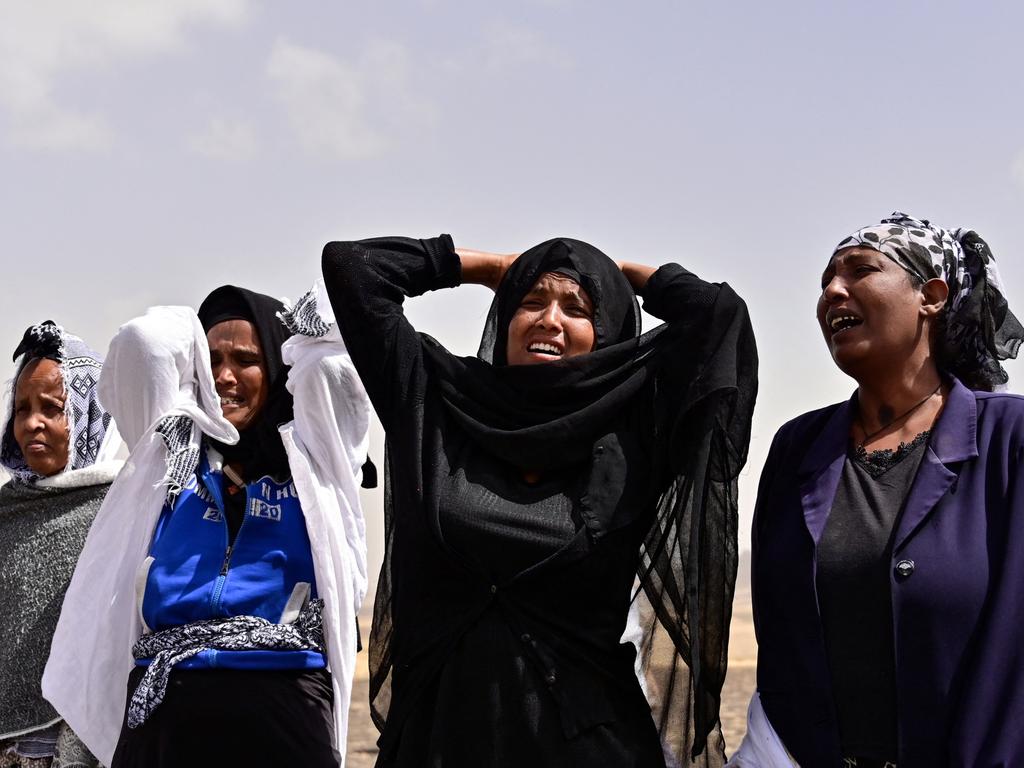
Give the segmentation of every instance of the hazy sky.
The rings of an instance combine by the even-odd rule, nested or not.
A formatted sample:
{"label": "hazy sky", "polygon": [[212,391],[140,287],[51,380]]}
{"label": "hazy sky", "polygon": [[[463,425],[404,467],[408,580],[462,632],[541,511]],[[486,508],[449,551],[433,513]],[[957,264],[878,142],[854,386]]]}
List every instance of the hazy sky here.
{"label": "hazy sky", "polygon": [[[821,270],[836,241],[897,208],[948,226],[971,226],[990,241],[1019,314],[1024,315],[1024,236],[1019,223],[1024,194],[1024,12],[1018,3],[882,2],[585,2],[578,0],[251,3],[246,0],[91,0],[0,2],[0,213],[3,260],[1,350],[12,350],[28,324],[52,317],[102,351],[120,323],[158,302],[197,305],[210,290],[226,281],[294,299],[314,280],[323,242],[382,234],[434,235],[449,231],[462,246],[515,252],[558,234],[586,239],[616,258],[649,262],[677,261],[709,280],[729,282],[750,304],[761,356],[761,385],[750,461],[741,490],[742,539],[746,543],[757,475],[775,429],[797,413],[849,396],[853,384],[833,367],[813,317]],[[487,290],[470,286],[410,302],[410,317],[458,353],[472,353],[488,301]],[[368,495],[366,512],[379,547],[380,497]],[[1010,364],[1011,390],[1024,385],[1024,365]],[[11,376],[10,352],[3,352],[0,377]],[[379,432],[372,453],[382,458]]]}

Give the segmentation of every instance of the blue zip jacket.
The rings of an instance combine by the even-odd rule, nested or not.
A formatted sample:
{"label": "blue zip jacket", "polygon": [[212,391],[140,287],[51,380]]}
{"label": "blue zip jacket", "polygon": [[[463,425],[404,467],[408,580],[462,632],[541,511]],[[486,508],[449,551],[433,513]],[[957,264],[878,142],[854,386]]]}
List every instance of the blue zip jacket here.
{"label": "blue zip jacket", "polygon": [[[277,624],[293,622],[304,605],[317,596],[312,555],[300,501],[291,479],[279,484],[267,476],[246,485],[245,517],[231,546],[224,512],[222,472],[212,469],[204,455],[194,479],[179,495],[174,504],[163,508],[140,579],[142,617],[149,631],[158,631],[202,620],[247,615],[260,617]],[[177,668],[298,669],[323,668],[326,664],[323,654],[315,651],[231,651],[207,650],[179,664]]]}

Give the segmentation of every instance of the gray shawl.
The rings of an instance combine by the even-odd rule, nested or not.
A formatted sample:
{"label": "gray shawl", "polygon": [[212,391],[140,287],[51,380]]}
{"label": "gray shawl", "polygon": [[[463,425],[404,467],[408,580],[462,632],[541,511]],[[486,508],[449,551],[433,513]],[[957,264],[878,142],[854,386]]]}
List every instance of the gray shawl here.
{"label": "gray shawl", "polygon": [[32,484],[14,479],[0,487],[0,628],[4,639],[0,647],[0,739],[6,739],[40,728],[58,720],[59,716],[41,694],[40,683],[65,593],[90,526],[121,462],[112,462],[70,472]]}

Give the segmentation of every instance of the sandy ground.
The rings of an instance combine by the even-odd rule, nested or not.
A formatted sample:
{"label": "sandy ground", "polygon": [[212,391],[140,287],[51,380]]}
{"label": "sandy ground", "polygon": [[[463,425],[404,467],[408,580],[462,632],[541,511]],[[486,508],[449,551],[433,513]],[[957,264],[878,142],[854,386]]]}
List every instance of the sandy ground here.
{"label": "sandy ground", "polygon": [[[755,686],[754,676],[756,655],[749,590],[745,587],[744,570],[741,565],[740,587],[736,595],[730,639],[730,664],[723,695],[721,714],[725,739],[730,752],[737,746],[745,731],[746,708]],[[377,753],[376,744],[378,733],[369,716],[366,652],[360,654],[350,718],[347,764],[350,768],[372,768]],[[361,636],[369,637],[368,619]]]}

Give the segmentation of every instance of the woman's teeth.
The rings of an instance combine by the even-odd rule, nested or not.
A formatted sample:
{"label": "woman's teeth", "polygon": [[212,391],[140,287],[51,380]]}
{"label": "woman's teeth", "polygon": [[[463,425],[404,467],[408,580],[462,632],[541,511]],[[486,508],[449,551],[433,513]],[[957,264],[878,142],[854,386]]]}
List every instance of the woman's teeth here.
{"label": "woman's teeth", "polygon": [[234,397],[221,397],[221,406],[232,405],[239,405],[243,403],[245,399]]}
{"label": "woman's teeth", "polygon": [[861,322],[860,318],[852,315],[840,315],[832,318],[830,322],[830,327],[833,332],[858,324]]}
{"label": "woman's teeth", "polygon": [[561,355],[562,353],[560,349],[553,345],[545,343],[532,343],[528,348],[529,352],[557,355]]}

